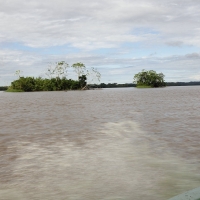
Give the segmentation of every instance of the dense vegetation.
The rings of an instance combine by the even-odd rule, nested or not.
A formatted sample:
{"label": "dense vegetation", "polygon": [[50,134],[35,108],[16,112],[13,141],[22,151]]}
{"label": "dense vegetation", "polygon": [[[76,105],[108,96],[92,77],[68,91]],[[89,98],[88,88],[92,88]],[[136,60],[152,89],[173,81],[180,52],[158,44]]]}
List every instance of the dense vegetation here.
{"label": "dense vegetation", "polygon": [[76,63],[71,66],[76,74],[78,75],[78,80],[67,79],[67,70],[70,66],[64,61],[60,61],[62,62],[57,62],[49,67],[46,74],[49,78],[45,78],[39,77],[38,78],[32,77],[24,77],[20,75],[21,71],[19,70],[15,73],[18,77],[18,79],[12,82],[7,91],[16,92],[25,91],[23,92],[40,91],[53,91],[68,90],[72,90],[83,89],[86,87],[87,83],[87,77],[91,76],[95,77],[99,80],[101,75],[98,71],[93,68],[91,70],[87,70],[84,64],[82,63]]}
{"label": "dense vegetation", "polygon": [[135,87],[136,85],[137,84],[129,83],[120,84],[114,83],[110,83],[106,84],[104,83],[100,83],[102,84],[97,84],[99,85],[95,84],[89,85],[90,88],[114,88],[129,87]]}
{"label": "dense vegetation", "polygon": [[83,88],[86,84],[86,78],[84,75],[80,77],[78,81],[70,79],[66,79],[66,77],[61,77],[63,78],[58,77],[49,79],[46,78],[44,79],[40,77],[39,78],[29,77],[19,77],[19,79],[12,82],[10,87],[9,87],[8,91],[23,91],[27,92],[36,91],[50,91],[69,90],[74,90]]}
{"label": "dense vegetation", "polygon": [[0,91],[4,91],[8,89],[8,87],[6,86],[0,86]]}
{"label": "dense vegetation", "polygon": [[137,85],[137,87],[162,87],[166,86],[166,83],[164,81],[164,74],[162,73],[157,73],[153,70],[148,71],[144,70],[141,71],[143,72],[140,72],[134,76],[134,81]]}

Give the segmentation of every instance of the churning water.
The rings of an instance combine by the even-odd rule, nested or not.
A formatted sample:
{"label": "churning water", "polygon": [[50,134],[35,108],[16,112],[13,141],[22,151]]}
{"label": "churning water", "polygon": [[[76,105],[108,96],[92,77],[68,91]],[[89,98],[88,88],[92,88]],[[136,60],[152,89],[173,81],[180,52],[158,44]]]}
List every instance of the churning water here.
{"label": "churning water", "polygon": [[190,189],[200,186],[200,90],[199,86],[191,87],[172,87],[153,89],[139,89],[133,88],[59,92],[10,93],[0,92],[0,200],[112,200],[163,200]]}

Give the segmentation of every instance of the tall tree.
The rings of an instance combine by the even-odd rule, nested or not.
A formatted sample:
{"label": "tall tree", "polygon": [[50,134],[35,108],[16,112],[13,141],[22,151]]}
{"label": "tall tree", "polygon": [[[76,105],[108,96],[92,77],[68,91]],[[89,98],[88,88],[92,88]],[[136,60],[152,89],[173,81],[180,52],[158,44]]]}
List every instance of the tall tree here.
{"label": "tall tree", "polygon": [[86,74],[86,68],[84,64],[80,62],[79,63],[75,63],[71,66],[74,70],[74,71],[77,75],[78,77],[76,78],[80,79],[78,78],[83,75]]}
{"label": "tall tree", "polygon": [[86,75],[81,75],[83,76],[79,76],[79,81],[81,89],[83,89],[87,84],[86,79],[87,81],[87,79]]}
{"label": "tall tree", "polygon": [[146,87],[144,86],[151,87],[162,87],[166,86],[166,84],[164,80],[164,74],[162,73],[157,73],[153,70],[147,71],[146,70],[142,70],[142,72],[136,73],[134,77],[134,81],[137,85],[138,86],[142,86]]}
{"label": "tall tree", "polygon": [[56,77],[56,78],[60,77],[58,78],[66,77],[67,75],[67,68],[70,66],[64,61],[59,61],[61,62],[57,62],[52,64],[51,63],[47,70],[46,75],[50,78]]}
{"label": "tall tree", "polygon": [[23,72],[24,71],[18,70],[15,72],[15,77],[16,75],[19,79],[20,78]]}
{"label": "tall tree", "polygon": [[95,83],[96,82],[100,82],[101,75],[100,72],[96,71],[98,70],[93,67],[91,69],[87,69],[85,65],[84,64],[79,62],[80,63],[76,63],[72,65],[72,69],[73,68],[75,73],[77,74],[78,78],[79,81],[79,77],[83,77],[83,75],[85,75],[87,79],[89,84]]}
{"label": "tall tree", "polygon": [[88,78],[89,84],[93,84],[99,82],[100,82],[101,77],[101,73],[96,69],[93,67],[89,70],[87,70],[87,74],[86,74]]}

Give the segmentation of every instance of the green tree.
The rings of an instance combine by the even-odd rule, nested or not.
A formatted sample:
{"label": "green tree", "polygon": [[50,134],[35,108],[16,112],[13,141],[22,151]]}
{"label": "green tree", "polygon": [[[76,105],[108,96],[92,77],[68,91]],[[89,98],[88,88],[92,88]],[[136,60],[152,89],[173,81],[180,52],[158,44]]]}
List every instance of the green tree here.
{"label": "green tree", "polygon": [[20,70],[17,70],[15,73],[15,75],[19,78],[20,78],[22,73],[24,73]]}
{"label": "green tree", "polygon": [[[71,67],[75,70],[73,71],[77,74],[78,78],[78,79],[80,83],[81,88],[84,88],[87,84],[88,81],[89,85],[90,84],[98,82],[100,82],[101,75],[100,72],[99,72],[93,67],[89,69],[88,70],[84,64],[79,62],[80,63],[74,63]],[[87,80],[87,82],[85,81]]]}
{"label": "green tree", "polygon": [[14,89],[21,90],[28,92],[30,91],[34,91],[35,85],[35,79],[32,77],[20,77],[19,79],[14,81],[11,83],[11,87]]}
{"label": "green tree", "polygon": [[46,75],[50,78],[56,77],[56,78],[60,77],[58,78],[66,77],[67,75],[67,68],[70,66],[64,61],[59,61],[61,62],[57,62],[52,64],[51,63],[47,70]]}
{"label": "green tree", "polygon": [[80,87],[83,88],[87,85],[86,79],[87,81],[87,79],[86,75],[81,75],[83,76],[79,76],[79,79]]}
{"label": "green tree", "polygon": [[89,84],[93,84],[98,83],[100,82],[101,76],[100,72],[96,71],[98,70],[93,67],[89,70],[87,70],[87,74],[86,74]]}
{"label": "green tree", "polygon": [[166,84],[164,80],[164,74],[162,73],[157,73],[153,70],[148,71],[144,70],[141,71],[143,72],[140,72],[136,74],[135,73],[134,79],[134,83],[138,84],[137,85],[137,87],[162,87],[166,86]]}
{"label": "green tree", "polygon": [[74,63],[71,67],[75,70],[73,71],[77,74],[78,78],[78,80],[80,76],[85,74],[86,72],[86,68],[84,64],[80,62],[78,63]]}

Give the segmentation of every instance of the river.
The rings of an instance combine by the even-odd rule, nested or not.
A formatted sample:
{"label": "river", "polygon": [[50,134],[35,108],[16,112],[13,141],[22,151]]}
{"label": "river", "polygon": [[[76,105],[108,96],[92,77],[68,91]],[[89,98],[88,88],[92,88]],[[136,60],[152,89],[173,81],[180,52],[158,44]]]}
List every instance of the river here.
{"label": "river", "polygon": [[0,92],[0,200],[97,200],[146,200],[164,200],[183,192],[200,186],[200,86],[188,86],[186,87],[172,87],[147,89],[127,88],[108,89],[81,91],[53,92],[13,93]]}

